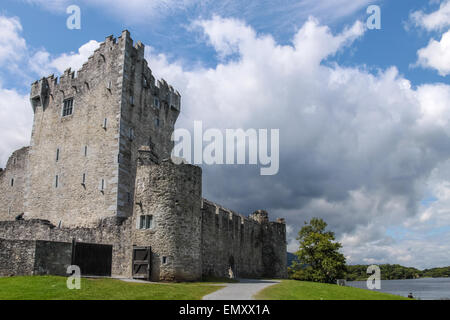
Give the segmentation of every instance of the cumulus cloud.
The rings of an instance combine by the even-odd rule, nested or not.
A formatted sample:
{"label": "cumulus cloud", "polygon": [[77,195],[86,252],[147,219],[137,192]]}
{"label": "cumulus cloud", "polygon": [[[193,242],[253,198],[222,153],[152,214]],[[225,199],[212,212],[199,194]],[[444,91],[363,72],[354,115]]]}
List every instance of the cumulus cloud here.
{"label": "cumulus cloud", "polygon": [[29,145],[29,141],[31,137],[32,121],[33,114],[28,95],[23,95],[14,90],[5,89],[0,86],[0,146],[0,167],[4,167],[12,151],[24,146]]}
{"label": "cumulus cloud", "polygon": [[[418,59],[417,64],[425,68],[429,68],[437,70],[441,76],[446,76],[450,74],[450,31],[443,34],[441,40],[437,41],[432,38],[427,46],[428,47],[423,48],[418,51]],[[450,8],[450,1],[449,6]]]}
{"label": "cumulus cloud", "polygon": [[11,67],[11,63],[14,64],[18,62],[23,56],[24,52],[27,48],[25,40],[21,37],[22,27],[20,21],[17,17],[12,17],[0,16],[0,66],[5,67]]}
{"label": "cumulus cloud", "polygon": [[[275,177],[260,177],[257,168],[249,167],[204,166],[204,189],[207,197],[244,213],[260,208],[268,209],[273,217],[286,216],[289,227],[289,248],[295,249],[295,234],[304,221],[316,216],[324,218],[343,241],[345,253],[351,263],[395,262],[419,266],[435,263],[450,264],[448,257],[443,258],[442,250],[450,251],[450,246],[443,244],[438,250],[421,239],[408,222],[416,225],[426,210],[420,203],[426,193],[437,191],[429,187],[430,176],[450,155],[448,143],[450,111],[449,86],[428,84],[413,89],[409,81],[399,74],[395,66],[372,74],[363,69],[344,67],[332,62],[332,57],[363,35],[362,24],[358,22],[335,35],[330,29],[311,17],[296,33],[290,45],[280,45],[269,35],[259,34],[243,22],[235,19],[215,18],[197,21],[195,25],[203,29],[207,41],[223,61],[213,68],[185,68],[181,62],[169,62],[165,55],[148,50],[147,57],[155,74],[166,79],[182,93],[183,109],[178,126],[191,129],[194,120],[202,120],[205,127],[224,128],[280,128],[280,173]],[[414,236],[402,239],[391,235],[390,231],[395,226],[407,228]],[[427,263],[421,260],[425,250],[429,259]],[[435,223],[444,227],[446,222],[438,219]]]}
{"label": "cumulus cloud", "polygon": [[29,60],[31,69],[42,76],[48,75],[54,72],[61,74],[67,69],[70,68],[75,71],[79,70],[82,66],[94,52],[99,47],[100,43],[94,40],[92,40],[78,48],[78,52],[64,53],[58,56],[53,56],[45,50],[41,50],[35,53]]}
{"label": "cumulus cloud", "polygon": [[422,11],[422,10],[411,13],[411,18],[415,25],[424,28],[429,31],[437,30],[441,30],[446,27],[450,26],[450,1],[448,0],[442,2],[439,9],[433,12],[428,14]]}

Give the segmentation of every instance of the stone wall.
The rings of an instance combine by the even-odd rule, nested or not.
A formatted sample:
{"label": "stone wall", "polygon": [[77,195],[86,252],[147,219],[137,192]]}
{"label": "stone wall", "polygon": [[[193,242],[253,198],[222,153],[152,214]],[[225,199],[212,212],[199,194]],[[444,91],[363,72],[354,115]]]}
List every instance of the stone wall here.
{"label": "stone wall", "polygon": [[202,211],[202,240],[203,274],[207,276],[224,277],[231,276],[245,278],[257,278],[261,277],[276,278],[287,278],[286,243],[286,227],[284,220],[280,219],[276,222],[270,222],[267,212],[260,210],[251,215],[247,218],[203,198]]}
{"label": "stone wall", "polygon": [[120,115],[120,155],[118,201],[118,214],[124,216],[131,216],[133,208],[132,200],[135,192],[136,164],[139,156],[138,149],[143,146],[148,146],[161,159],[168,159],[174,146],[171,137],[175,124],[180,112],[180,95],[163,80],[157,82],[144,57],[144,45],[138,41],[134,45],[129,33],[125,32],[126,38],[123,49],[125,55],[123,75],[122,97]]}
{"label": "stone wall", "polygon": [[24,212],[25,193],[26,183],[26,177],[28,169],[28,165],[29,147],[26,147],[14,152],[8,161],[5,170],[0,170],[0,220],[6,221],[9,220],[13,220],[18,216]]}
{"label": "stone wall", "polygon": [[2,239],[0,235],[0,276],[9,276],[32,275],[34,270],[35,241],[19,240]]}
{"label": "stone wall", "polygon": [[[30,184],[27,194],[26,219],[46,219],[56,225],[71,226],[95,226],[102,217],[115,216],[117,213],[118,164],[119,142],[120,104],[122,88],[124,54],[122,50],[125,39],[120,37],[118,43],[113,37],[108,37],[93,54],[78,72],[67,69],[59,79],[52,76],[40,80],[32,85],[30,98],[34,112],[34,118],[31,142],[29,180]],[[73,97],[73,114],[66,116],[62,114],[64,100]]]}
{"label": "stone wall", "polygon": [[[107,218],[94,228],[58,228],[47,221],[41,220],[17,221],[6,221],[0,222],[0,238],[8,240],[31,241],[36,240],[71,243],[74,238],[79,242],[95,243],[100,244],[108,244],[113,246],[112,269],[112,276],[131,277],[132,247],[130,239],[130,220],[121,221],[119,218]],[[67,259],[62,252],[56,254],[55,259],[59,260],[54,262],[63,264],[67,263]],[[3,253],[6,257],[16,253]],[[20,252],[24,252],[28,255],[30,255],[20,248]],[[23,258],[27,261],[31,258]],[[28,246],[24,243],[23,246]]]}
{"label": "stone wall", "polygon": [[255,278],[263,276],[262,247],[262,234],[261,225],[257,222],[244,217],[204,199],[202,209],[202,238],[203,274],[207,276],[222,277],[243,277]]}
{"label": "stone wall", "polygon": [[[202,276],[201,233],[201,216],[200,212],[201,198],[201,169],[195,166],[187,165],[176,165],[168,161],[164,161],[160,164],[153,164],[148,162],[138,167],[136,183],[135,212],[133,219],[134,230],[133,235],[133,244],[139,246],[152,246],[152,280],[185,281],[199,280]],[[139,230],[139,220],[141,215],[148,215],[153,217],[153,224],[151,229]],[[145,162],[149,160],[140,159]]]}

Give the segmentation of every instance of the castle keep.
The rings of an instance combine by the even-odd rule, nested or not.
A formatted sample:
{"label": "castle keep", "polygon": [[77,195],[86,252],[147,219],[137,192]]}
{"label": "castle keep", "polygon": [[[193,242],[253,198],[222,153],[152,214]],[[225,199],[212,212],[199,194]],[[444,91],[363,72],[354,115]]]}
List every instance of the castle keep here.
{"label": "castle keep", "polygon": [[[98,260],[113,276],[146,278],[151,280],[184,281],[198,280],[205,276],[228,277],[265,277],[282,278],[286,276],[286,226],[283,218],[274,223],[269,221],[267,212],[260,210],[246,217],[202,198],[202,168],[186,164],[175,165],[169,160],[173,145],[171,136],[181,108],[181,95],[164,81],[155,79],[144,57],[144,46],[140,41],[134,44],[127,30],[117,39],[108,36],[78,72],[67,70],[58,78],[51,76],[32,83],[30,100],[34,113],[34,119],[30,146],[14,152],[8,162],[5,170],[0,170],[0,275],[37,274],[64,274],[68,266],[79,260],[84,267],[83,250],[98,252]],[[82,269],[82,274],[94,274],[98,271],[87,271]]]}

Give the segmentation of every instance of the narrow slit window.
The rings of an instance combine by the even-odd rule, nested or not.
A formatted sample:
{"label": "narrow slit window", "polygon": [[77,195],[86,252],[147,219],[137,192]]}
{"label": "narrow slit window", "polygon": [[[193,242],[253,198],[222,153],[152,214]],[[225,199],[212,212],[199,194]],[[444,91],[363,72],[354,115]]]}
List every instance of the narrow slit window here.
{"label": "narrow slit window", "polygon": [[60,153],[60,149],[58,148],[56,151],[56,162],[60,161],[59,160]]}
{"label": "narrow slit window", "polygon": [[157,118],[155,120],[155,126],[158,127],[160,126],[160,120],[161,119]]}
{"label": "narrow slit window", "polygon": [[84,156],[87,157],[88,148],[86,145],[84,148]]}
{"label": "narrow slit window", "polygon": [[105,181],[103,178],[101,181],[100,191],[103,192],[104,192],[105,188]]}
{"label": "narrow slit window", "polygon": [[159,99],[155,97],[154,100],[154,105],[158,110],[160,107],[160,103]]}
{"label": "narrow slit window", "polygon": [[167,263],[167,257],[163,256],[165,257],[162,257],[162,263],[165,264]]}
{"label": "narrow slit window", "polygon": [[11,187],[14,187],[14,178],[12,178],[11,181]]}
{"label": "narrow slit window", "polygon": [[131,128],[129,130],[129,140],[133,140],[134,138],[134,130],[135,129]]}
{"label": "narrow slit window", "polygon": [[58,188],[59,182],[59,177],[57,174],[55,177],[55,188]]}
{"label": "narrow slit window", "polygon": [[64,100],[63,105],[63,117],[67,116],[72,115],[73,111],[73,98],[69,98],[69,99]]}
{"label": "narrow slit window", "polygon": [[103,126],[103,130],[104,128],[106,131],[107,127],[107,118],[104,118]]}
{"label": "narrow slit window", "polygon": [[86,182],[86,175],[87,174],[83,173],[82,180],[82,185],[84,186]]}

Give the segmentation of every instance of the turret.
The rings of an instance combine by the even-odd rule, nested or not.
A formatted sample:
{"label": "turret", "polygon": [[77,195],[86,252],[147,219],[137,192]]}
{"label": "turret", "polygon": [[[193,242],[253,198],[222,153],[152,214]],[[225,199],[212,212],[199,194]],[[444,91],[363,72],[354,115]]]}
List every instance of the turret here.
{"label": "turret", "polygon": [[201,279],[202,273],[201,234],[201,167],[189,165],[175,165],[169,160],[164,160],[159,164],[154,163],[150,151],[141,149],[138,164],[135,191],[134,225],[137,227],[133,233],[133,245],[140,246],[152,246],[152,267],[151,280],[156,281],[160,280],[175,281],[192,281]]}
{"label": "turret", "polygon": [[48,82],[46,78],[42,78],[42,79],[33,83],[31,87],[30,100],[33,110],[33,112],[36,112],[36,108],[42,105],[45,109],[45,107],[48,101],[49,87]]}

